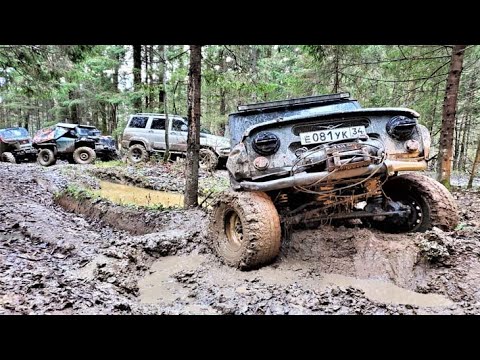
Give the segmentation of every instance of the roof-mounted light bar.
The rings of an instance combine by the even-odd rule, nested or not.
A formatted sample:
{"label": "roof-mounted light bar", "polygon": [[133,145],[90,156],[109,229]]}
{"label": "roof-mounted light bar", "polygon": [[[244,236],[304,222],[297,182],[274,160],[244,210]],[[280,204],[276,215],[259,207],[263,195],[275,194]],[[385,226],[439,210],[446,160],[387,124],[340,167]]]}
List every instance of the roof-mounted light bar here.
{"label": "roof-mounted light bar", "polygon": [[350,98],[350,93],[346,92],[342,93],[325,95],[320,95],[298,98],[292,99],[266,102],[250,104],[240,105],[237,107],[238,111],[249,111],[254,110],[275,108],[279,107],[294,106],[300,105],[333,102]]}

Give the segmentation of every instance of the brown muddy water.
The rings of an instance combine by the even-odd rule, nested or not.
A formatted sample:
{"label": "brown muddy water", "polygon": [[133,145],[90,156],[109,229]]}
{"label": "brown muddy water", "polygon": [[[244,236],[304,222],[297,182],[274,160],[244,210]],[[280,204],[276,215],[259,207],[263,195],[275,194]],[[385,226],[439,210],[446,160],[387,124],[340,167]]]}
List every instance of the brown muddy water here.
{"label": "brown muddy water", "polygon": [[202,255],[190,255],[188,256],[167,256],[153,263],[149,271],[148,275],[139,281],[140,297],[140,301],[144,303],[155,303],[161,301],[169,303],[178,299],[186,298],[188,294],[189,290],[185,288],[174,279],[171,275],[183,270],[196,270],[205,259]]}
{"label": "brown muddy water", "polygon": [[[446,297],[438,294],[421,294],[384,281],[372,279],[364,279],[332,273],[322,273],[318,279],[307,278],[303,273],[291,269],[290,264],[282,264],[277,268],[267,266],[258,270],[246,272],[223,266],[210,270],[204,280],[210,286],[227,285],[237,287],[236,292],[241,292],[244,287],[244,281],[256,278],[266,284],[280,284],[287,285],[296,283],[301,285],[304,289],[323,290],[330,286],[353,287],[364,291],[366,298],[383,303],[411,305],[422,307],[447,307],[454,303]],[[168,256],[153,263],[147,275],[139,281],[140,299],[141,303],[171,303],[177,301],[185,301],[189,303],[189,290],[185,288],[171,276],[181,270],[198,271],[206,258],[205,256],[192,254],[185,256]]]}
{"label": "brown muddy water", "polygon": [[147,189],[129,185],[123,185],[101,180],[100,183],[101,189],[97,191],[97,194],[104,198],[108,199],[117,204],[122,205],[152,206],[160,204],[166,207],[183,207],[184,198],[183,194],[161,191]]}

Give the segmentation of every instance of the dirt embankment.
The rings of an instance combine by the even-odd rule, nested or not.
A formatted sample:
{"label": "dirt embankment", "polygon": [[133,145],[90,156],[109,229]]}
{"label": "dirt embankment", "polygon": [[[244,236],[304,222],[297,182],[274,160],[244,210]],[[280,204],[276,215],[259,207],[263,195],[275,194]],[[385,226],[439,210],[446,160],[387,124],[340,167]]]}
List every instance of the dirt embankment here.
{"label": "dirt embankment", "polygon": [[[170,164],[164,165],[130,166],[102,167],[95,167],[93,166],[89,168],[89,173],[99,179],[108,181],[120,184],[137,186],[142,188],[160,191],[176,192],[183,193],[185,188],[185,172],[182,164]],[[213,173],[207,172],[199,168],[199,192],[201,196],[207,195],[212,191],[216,192],[228,187],[229,184],[226,170],[220,170]]]}
{"label": "dirt embankment", "polygon": [[[67,211],[77,214],[85,216],[92,221],[126,231],[133,235],[141,235],[160,231],[167,227],[182,227],[185,216],[185,211],[181,210],[173,210],[163,211],[139,209],[117,205],[108,200],[87,198],[80,198],[65,194],[55,197],[55,202]],[[200,210],[193,210],[188,212],[192,218],[197,218],[199,222],[204,222],[204,213]]]}
{"label": "dirt embankment", "polygon": [[[450,314],[479,313],[480,295],[480,225],[476,210],[480,204],[480,194],[476,192],[459,192],[455,194],[461,210],[461,224],[455,232],[447,233],[436,229],[426,234],[391,235],[364,228],[328,227],[292,232],[282,246],[281,256],[272,264],[254,271],[242,272],[224,265],[211,251],[203,210],[150,213],[146,211],[127,209],[102,200],[76,201],[70,200],[60,206],[52,199],[54,193],[77,181],[94,188],[99,183],[87,173],[88,167],[76,167],[77,174],[69,178],[62,165],[46,169],[33,165],[0,164],[0,313],[9,314],[23,313],[176,314]],[[124,225],[124,231],[117,227],[126,223],[138,225]]]}
{"label": "dirt embankment", "polygon": [[[90,193],[74,194],[64,190],[68,186],[64,183],[61,189],[49,189],[56,194],[54,202],[63,207],[66,211],[85,216],[92,221],[111,226],[117,229],[126,231],[133,235],[140,235],[160,231],[166,227],[181,228],[186,214],[184,210],[169,209],[165,211],[118,205],[106,199],[95,196]],[[85,167],[64,167],[63,177],[67,179],[69,184],[90,190],[99,189],[99,179],[115,183],[134,186],[158,191],[183,192],[185,184],[184,173],[180,165],[169,165],[140,167],[130,166],[102,167],[89,166]],[[201,170],[200,175],[200,192],[207,196],[211,192],[217,192],[226,187],[227,178],[224,172],[220,171],[215,174],[210,174]],[[190,210],[187,215],[198,223],[205,223],[205,213],[201,210]],[[60,175],[58,169],[54,169],[56,176]],[[51,185],[42,184],[47,187]]]}

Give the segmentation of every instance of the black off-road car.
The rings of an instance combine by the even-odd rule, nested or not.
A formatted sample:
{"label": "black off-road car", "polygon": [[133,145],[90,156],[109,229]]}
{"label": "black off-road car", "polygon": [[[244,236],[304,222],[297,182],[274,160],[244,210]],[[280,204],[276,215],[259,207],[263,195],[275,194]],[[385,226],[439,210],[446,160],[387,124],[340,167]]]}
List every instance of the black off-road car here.
{"label": "black off-road car", "polygon": [[4,162],[17,163],[24,161],[26,162],[35,160],[37,156],[37,150],[32,145],[32,140],[27,130],[22,127],[14,127],[12,128],[0,129],[0,160]]}
{"label": "black off-road car", "polygon": [[[416,172],[426,170],[431,138],[428,130],[417,121],[419,113],[405,108],[363,108],[347,93],[342,93],[238,106],[238,112],[228,115],[232,150],[227,162],[232,190],[218,198],[211,216],[210,226],[215,250],[227,264],[244,269],[256,267],[272,261],[279,254],[281,239],[281,226],[302,225],[312,227],[342,219],[360,219],[371,226],[391,232],[425,231],[433,226],[450,230],[458,224],[457,208],[453,197],[445,187],[436,181]],[[410,173],[399,175],[403,170]]]}
{"label": "black off-road car", "polygon": [[103,160],[109,160],[118,158],[118,153],[113,138],[108,136],[101,136],[100,130],[96,129],[94,126],[64,123],[57,123],[59,124],[39,130],[35,135],[33,142],[35,147],[39,149],[38,162],[44,166],[49,166],[55,164],[57,159],[63,159],[69,161],[70,163],[87,164],[93,163],[97,157]]}

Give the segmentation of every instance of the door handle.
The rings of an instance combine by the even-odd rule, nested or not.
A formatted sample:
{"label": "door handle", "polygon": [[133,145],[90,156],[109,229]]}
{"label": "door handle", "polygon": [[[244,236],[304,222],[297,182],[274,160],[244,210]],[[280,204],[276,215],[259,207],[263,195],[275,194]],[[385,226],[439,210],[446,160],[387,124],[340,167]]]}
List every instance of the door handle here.
{"label": "door handle", "polygon": [[147,131],[150,133],[151,133],[155,132],[152,130]]}

